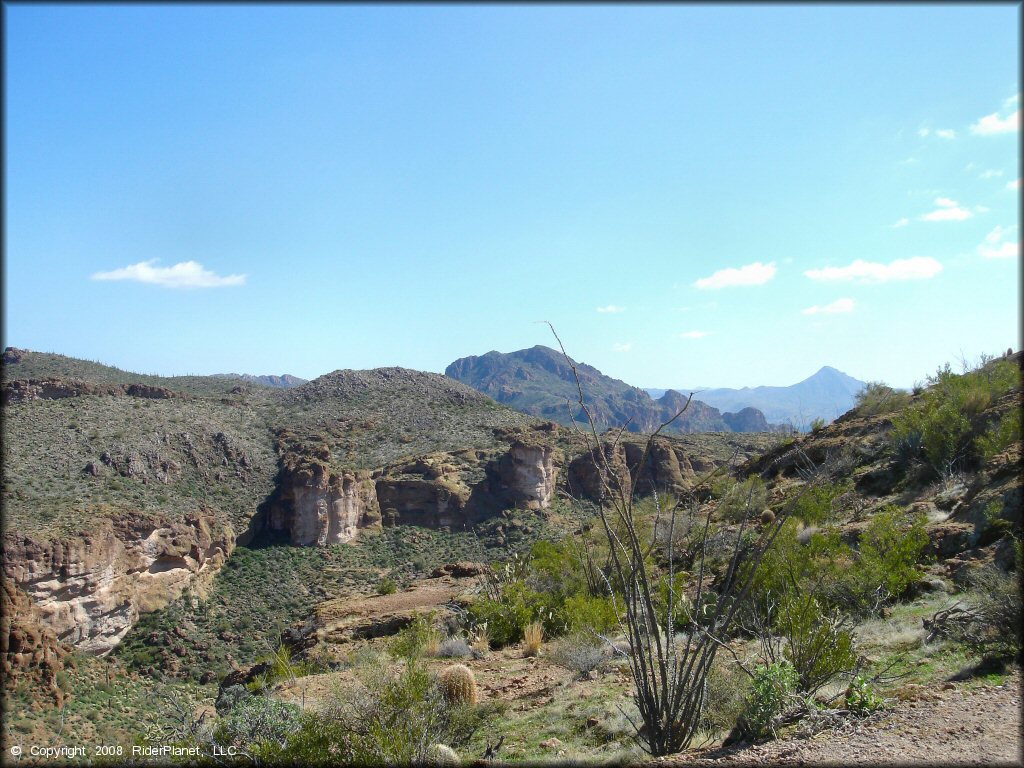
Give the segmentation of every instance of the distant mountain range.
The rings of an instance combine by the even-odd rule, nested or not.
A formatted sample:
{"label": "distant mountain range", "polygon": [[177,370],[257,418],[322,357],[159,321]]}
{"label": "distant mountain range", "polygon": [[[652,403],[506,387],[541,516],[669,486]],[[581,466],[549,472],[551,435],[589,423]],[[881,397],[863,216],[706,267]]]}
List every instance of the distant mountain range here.
{"label": "distant mountain range", "polygon": [[[805,431],[816,417],[830,422],[853,407],[856,394],[866,383],[829,366],[825,366],[804,381],[788,386],[767,386],[747,387],[739,389],[721,388],[699,390],[696,395],[701,401],[720,409],[735,410],[748,407],[760,410],[770,422],[787,424]],[[652,388],[645,390],[653,397],[658,397],[668,390]]]}
{"label": "distant mountain range", "polygon": [[[493,351],[484,355],[461,358],[447,367],[445,375],[464,383],[521,412],[566,424],[585,421],[585,416],[579,407],[577,387],[570,367],[561,352],[542,346],[505,354]],[[646,391],[605,375],[592,366],[577,362],[577,369],[587,405],[599,428],[604,429],[625,424],[629,432],[650,432],[681,410],[687,397],[673,390],[663,391],[658,399],[652,398]],[[694,399],[686,411],[665,431],[679,433],[710,432],[763,432],[771,429],[763,413],[756,408],[742,407],[723,414],[718,408]]]}
{"label": "distant mountain range", "polygon": [[248,382],[276,388],[287,389],[294,388],[306,383],[308,380],[288,374],[283,374],[279,376],[270,375],[232,374],[217,374],[217,376],[228,378],[236,378]]}

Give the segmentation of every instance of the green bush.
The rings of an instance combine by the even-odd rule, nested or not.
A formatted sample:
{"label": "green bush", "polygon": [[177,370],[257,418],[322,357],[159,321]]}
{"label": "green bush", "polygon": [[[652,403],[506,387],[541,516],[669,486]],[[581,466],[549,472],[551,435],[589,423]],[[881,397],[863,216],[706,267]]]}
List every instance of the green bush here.
{"label": "green bush", "polygon": [[583,593],[569,596],[562,605],[562,615],[564,619],[564,631],[575,632],[590,629],[602,633],[614,629],[618,623],[617,616],[613,602],[610,597],[594,597]]}
{"label": "green bush", "polygon": [[820,484],[810,485],[800,488],[798,493],[794,494],[789,504],[790,515],[808,525],[819,525],[834,519],[836,515],[834,506],[837,499],[852,489],[853,485],[849,480],[837,483],[824,482]]}
{"label": "green bush", "polygon": [[741,522],[746,519],[759,516],[767,504],[767,491],[763,480],[755,475],[734,484],[724,493],[719,502],[718,509],[719,515],[730,522]]}
{"label": "green bush", "polygon": [[1001,417],[984,433],[976,439],[979,453],[982,459],[987,461],[1003,451],[1012,444],[1022,440],[1022,424],[1024,424],[1024,412],[1019,409],[1014,409]]}
{"label": "green bush", "polygon": [[383,595],[394,594],[397,590],[398,584],[391,576],[385,576],[378,583],[376,590],[379,595]]}
{"label": "green bush", "polygon": [[794,696],[798,680],[797,672],[788,663],[782,662],[759,666],[755,672],[743,717],[744,731],[754,739],[775,738],[777,722]]}
{"label": "green bush", "polygon": [[902,512],[896,505],[888,505],[873,516],[868,526],[860,536],[856,567],[851,570],[847,582],[849,595],[855,606],[863,608],[877,602],[876,596],[899,598],[904,594],[909,586],[920,578],[921,574],[916,565],[929,540],[925,528],[927,520],[925,513],[910,514]]}
{"label": "green bush", "polygon": [[855,396],[855,407],[859,415],[864,416],[877,415],[899,411],[911,402],[911,394],[901,390],[896,390],[881,382],[868,382]]}
{"label": "green bush", "polygon": [[852,633],[841,615],[837,611],[828,612],[812,595],[805,594],[790,597],[781,604],[775,617],[774,628],[785,640],[784,656],[797,674],[797,691],[812,695],[841,674],[853,670],[857,662]]}
{"label": "green bush", "polygon": [[237,702],[230,710],[225,718],[221,719],[214,731],[213,737],[215,742],[222,746],[243,749],[250,752],[283,747],[291,736],[302,727],[300,710],[295,706],[262,696],[250,696]]}
{"label": "green bush", "polygon": [[434,623],[434,615],[433,613],[426,615],[418,614],[413,617],[411,623],[396,634],[388,644],[388,652],[398,658],[413,659],[423,655],[430,647],[439,645],[441,638],[441,633]]}
{"label": "green bush", "polygon": [[[922,394],[919,401],[894,418],[890,441],[897,459],[906,462],[921,458],[935,475],[943,476],[960,467],[967,467],[977,462],[982,445],[976,443],[980,426],[976,417],[997,399],[1021,383],[1019,368],[1009,361],[997,361],[962,375],[953,374],[948,364],[929,379],[929,386]],[[1006,428],[1012,432],[1013,424]]]}
{"label": "green bush", "polygon": [[858,674],[854,678],[846,692],[845,703],[848,710],[859,715],[867,715],[885,708],[885,699],[877,693],[869,681]]}

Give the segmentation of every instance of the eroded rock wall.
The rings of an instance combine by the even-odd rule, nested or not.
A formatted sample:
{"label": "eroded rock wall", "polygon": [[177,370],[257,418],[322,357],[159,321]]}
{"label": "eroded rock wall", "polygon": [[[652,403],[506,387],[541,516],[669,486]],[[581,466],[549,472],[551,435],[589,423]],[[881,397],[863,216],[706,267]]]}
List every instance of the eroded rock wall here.
{"label": "eroded rock wall", "polygon": [[376,488],[367,473],[350,473],[332,474],[323,464],[306,464],[295,468],[287,468],[282,471],[278,500],[271,512],[268,523],[272,530],[288,531],[292,544],[300,546],[324,546],[352,541],[359,529],[379,525],[380,519]]}
{"label": "eroded rock wall", "polygon": [[205,516],[194,516],[181,522],[139,517],[98,520],[92,530],[75,537],[44,541],[14,534],[5,537],[3,575],[33,599],[42,622],[56,633],[59,640],[89,653],[104,655],[115,647],[134,624],[141,612],[156,610],[178,598],[187,588],[202,593],[234,548],[235,536],[229,525],[218,525]]}

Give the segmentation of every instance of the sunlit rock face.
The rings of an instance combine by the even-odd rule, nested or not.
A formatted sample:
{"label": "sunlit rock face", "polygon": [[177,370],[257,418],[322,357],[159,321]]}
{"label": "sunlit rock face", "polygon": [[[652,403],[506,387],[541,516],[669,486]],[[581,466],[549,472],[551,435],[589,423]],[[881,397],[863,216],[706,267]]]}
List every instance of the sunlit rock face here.
{"label": "sunlit rock face", "polygon": [[31,597],[38,609],[41,622],[55,632],[59,640],[88,653],[104,655],[118,645],[141,613],[162,608],[190,589],[201,594],[234,548],[235,536],[229,525],[218,526],[210,517],[194,516],[178,522],[128,515],[98,520],[92,531],[73,537],[40,541],[14,534],[5,538],[4,575]]}
{"label": "sunlit rock face", "polygon": [[271,529],[287,531],[293,544],[300,546],[324,546],[351,541],[356,537],[359,529],[379,524],[380,518],[375,486],[368,474],[345,472],[333,475],[322,465],[315,464],[283,472],[279,492],[279,500],[270,514],[268,524]]}

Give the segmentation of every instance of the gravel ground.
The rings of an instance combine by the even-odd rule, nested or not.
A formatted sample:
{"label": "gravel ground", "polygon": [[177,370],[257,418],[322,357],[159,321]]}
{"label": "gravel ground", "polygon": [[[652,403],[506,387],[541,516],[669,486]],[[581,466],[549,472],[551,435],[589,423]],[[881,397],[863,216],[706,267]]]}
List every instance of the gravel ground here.
{"label": "gravel ground", "polygon": [[735,765],[760,764],[803,765],[897,764],[902,765],[1024,765],[1021,749],[1021,677],[1018,671],[1002,686],[986,686],[964,691],[958,683],[923,690],[915,700],[901,702],[891,712],[858,723],[849,722],[839,729],[821,732],[810,738],[791,738],[749,747],[698,751],[659,760],[662,764]]}

